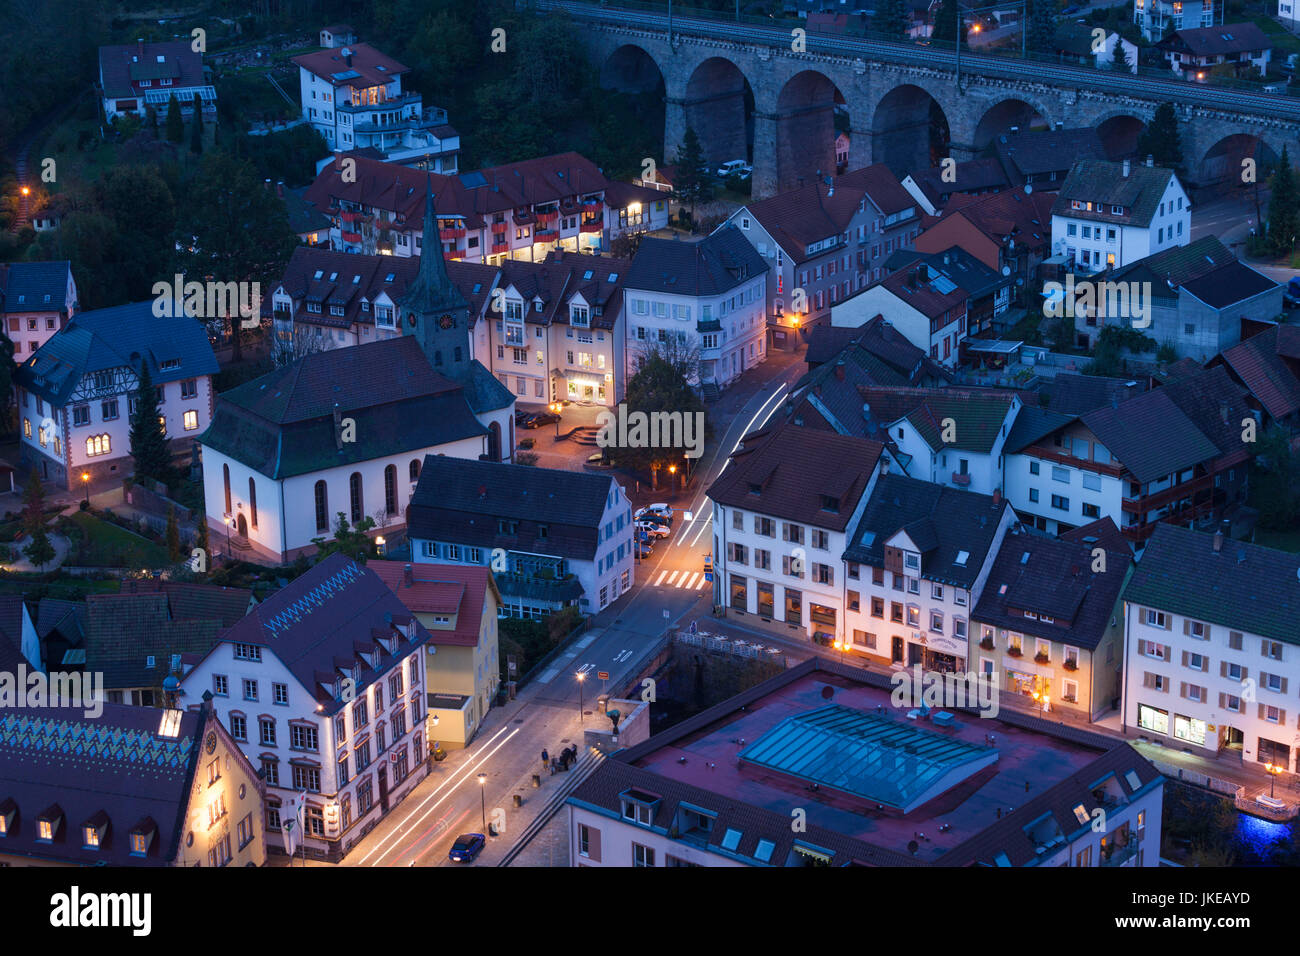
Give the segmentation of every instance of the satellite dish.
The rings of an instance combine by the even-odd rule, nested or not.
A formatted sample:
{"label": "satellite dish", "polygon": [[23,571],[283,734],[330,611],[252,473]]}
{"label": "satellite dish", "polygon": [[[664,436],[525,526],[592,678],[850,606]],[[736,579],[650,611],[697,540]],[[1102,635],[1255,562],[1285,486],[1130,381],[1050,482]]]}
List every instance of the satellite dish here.
{"label": "satellite dish", "polygon": [[1009,265],[1003,265],[1001,272],[1004,277],[1009,276],[1011,271]]}
{"label": "satellite dish", "polygon": [[1032,185],[1026,184],[1024,187],[1025,194],[1028,195],[1032,193]]}

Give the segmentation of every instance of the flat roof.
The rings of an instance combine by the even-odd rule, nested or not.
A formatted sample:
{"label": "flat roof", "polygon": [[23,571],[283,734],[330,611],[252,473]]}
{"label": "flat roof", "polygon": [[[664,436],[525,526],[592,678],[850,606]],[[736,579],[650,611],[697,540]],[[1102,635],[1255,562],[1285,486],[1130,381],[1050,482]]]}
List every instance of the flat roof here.
{"label": "flat roof", "polygon": [[[919,843],[914,859],[922,863],[936,860],[1099,758],[1114,745],[1093,732],[1069,727],[1035,730],[1048,724],[1008,711],[1005,716],[981,718],[974,712],[947,708],[957,718],[947,726],[908,717],[911,708],[896,708],[891,701],[892,688],[883,676],[863,671],[860,677],[821,666],[725,712],[709,724],[674,738],[670,729],[659,736],[666,741],[655,747],[653,738],[630,754],[627,762],[659,776],[789,818],[793,807],[805,810],[809,826],[833,831],[897,854],[909,855],[909,842]],[[802,772],[795,756],[776,758],[777,745],[792,738],[796,729],[820,722],[825,731],[837,723],[844,739],[856,732],[879,734],[891,729],[900,745],[889,753],[902,766],[911,755],[919,768],[923,754],[908,755],[901,743],[924,744],[924,748],[950,747],[949,759],[938,749],[928,750],[932,760],[961,762],[959,755],[985,753],[997,759],[980,762],[952,776],[926,778],[916,770],[900,774],[900,785],[926,801],[903,811],[885,803],[883,791],[824,785],[814,789],[815,776],[835,773],[836,753],[825,737],[820,752]],[[855,747],[842,738],[843,769],[852,772]],[[889,782],[890,769],[882,765],[861,776]]]}
{"label": "flat roof", "polygon": [[991,340],[967,339],[966,344],[968,351],[1004,354],[1011,354],[1018,350],[1024,345],[1024,341]]}

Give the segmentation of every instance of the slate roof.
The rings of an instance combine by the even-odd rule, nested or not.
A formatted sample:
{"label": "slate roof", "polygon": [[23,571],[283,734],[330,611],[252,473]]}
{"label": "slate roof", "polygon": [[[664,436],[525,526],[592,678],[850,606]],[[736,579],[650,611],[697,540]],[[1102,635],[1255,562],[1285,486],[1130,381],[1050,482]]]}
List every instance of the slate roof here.
{"label": "slate roof", "polygon": [[[614,481],[610,476],[503,463],[430,456],[425,459],[408,513],[408,537],[452,542],[487,548],[497,547],[590,560],[595,555],[600,524]],[[499,531],[498,518],[518,522],[515,535]],[[544,537],[539,531],[539,525],[545,525]]]}
{"label": "slate roof", "polygon": [[[963,308],[969,296],[965,289],[937,271],[930,265],[915,256],[911,263],[885,277],[879,284],[891,292],[895,297],[935,322],[943,322],[942,315]],[[956,322],[956,314],[950,316],[949,321]]]}
{"label": "slate roof", "polygon": [[1145,383],[1135,379],[1114,378],[1062,372],[1044,381],[1035,391],[1034,396],[1025,398],[1026,406],[1035,404],[1042,405],[1041,396],[1047,395],[1047,404],[1042,406],[1047,410],[1070,416],[1078,416],[1102,407],[1127,400],[1145,391]]}
{"label": "slate roof", "polygon": [[[1122,163],[1094,160],[1082,160],[1074,165],[1062,184],[1052,210],[1053,215],[1073,218],[1144,227],[1149,227],[1174,173],[1167,169],[1139,164],[1130,164],[1129,176],[1124,176]],[[1072,200],[1091,202],[1102,207],[1107,211],[1071,209]],[[1110,213],[1111,206],[1120,206],[1125,210],[1120,216]]]}
{"label": "slate roof", "polygon": [[66,260],[15,263],[0,266],[0,311],[9,314],[23,312],[59,312],[68,308],[67,295],[71,275],[70,262]]}
{"label": "slate roof", "polygon": [[1176,246],[1139,260],[1115,271],[1113,275],[1116,280],[1130,280],[1136,278],[1155,279],[1155,295],[1170,295],[1181,287],[1211,307],[1221,309],[1280,287],[1277,283],[1242,262],[1213,234],[1183,246]]}
{"label": "slate roof", "polygon": [[[181,88],[202,85],[204,81],[202,55],[192,49],[192,42],[188,39],[143,44],[143,55],[140,55],[140,45],[136,43],[99,47],[100,79],[105,96],[112,98],[138,96],[132,85],[132,81],[168,78],[173,79],[172,88]],[[158,62],[159,55],[164,58],[163,64]]]}
{"label": "slate roof", "polygon": [[[836,531],[844,531],[869,483],[885,446],[877,441],[786,424],[771,430],[747,434],[720,476],[707,489],[706,495],[715,502],[761,514]],[[839,502],[835,512],[823,509],[826,496]]]}
{"label": "slate roof", "polygon": [[1001,134],[994,144],[1000,161],[1013,182],[1023,183],[1031,177],[1067,172],[1079,159],[1106,160],[1105,150],[1095,127],[1035,130],[1025,129],[1014,132],[1009,131]]}
{"label": "slate roof", "polygon": [[1076,416],[1064,414],[1026,402],[1020,409],[1004,444],[1004,454],[1011,454],[1025,449],[1073,421]]}
{"label": "slate roof", "polygon": [[624,283],[625,288],[687,296],[709,296],[720,295],[750,280],[767,274],[768,265],[735,225],[725,225],[697,243],[648,236],[641,241]]}
{"label": "slate roof", "polygon": [[180,621],[201,620],[216,620],[223,627],[231,626],[247,614],[256,603],[251,589],[188,582],[151,579],[131,579],[123,581],[121,593],[140,594],[160,593],[166,597],[172,619]]}
{"label": "slate roof", "polygon": [[[38,603],[35,624],[38,637],[43,641],[56,630],[73,646],[79,645],[84,638],[86,614],[86,604],[82,601],[72,601],[42,597]],[[59,662],[49,662],[49,666],[56,667]]]}
{"label": "slate roof", "polygon": [[[328,48],[294,57],[291,62],[332,85],[362,89],[378,85],[386,85],[397,77],[409,72],[409,67],[375,49],[370,44],[362,42],[338,48]],[[344,54],[344,50],[351,51],[350,64]]]}
{"label": "slate roof", "polygon": [[983,158],[959,162],[953,169],[954,175],[951,181],[944,181],[942,167],[931,167],[911,173],[910,177],[935,207],[943,206],[950,196],[960,193],[978,193],[990,190],[1006,188],[1011,183],[997,158]]}
{"label": "slate roof", "polygon": [[1279,341],[1295,330],[1275,326],[1233,346],[1221,353],[1220,359],[1243,384],[1272,418],[1282,420],[1300,411],[1300,362],[1283,354],[1279,346]]}
{"label": "slate roof", "polygon": [[916,206],[916,202],[885,164],[875,164],[834,177],[829,184],[821,180],[747,204],[744,210],[760,224],[794,262],[801,263],[813,257],[825,254],[826,249],[809,257],[806,249],[809,245],[844,233],[865,199],[885,215],[891,215]]}
{"label": "slate roof", "polygon": [[[1005,535],[972,618],[978,622],[1095,651],[1109,626],[1132,559],[1131,550],[1106,550],[1105,572],[1093,573],[1093,549],[1086,544],[1024,532]],[[1054,618],[1053,624],[1025,617],[1024,610]]]}
{"label": "slate roof", "polygon": [[[501,266],[498,287],[504,290],[512,286],[522,295],[527,306],[524,317],[527,323],[544,325],[569,324],[570,304],[579,295],[591,308],[589,319],[592,328],[613,330],[623,309],[622,283],[632,265],[631,260],[602,255],[589,255],[559,250],[550,252],[544,261],[539,263],[508,259]],[[536,299],[541,301],[542,309],[539,313],[534,306]],[[490,317],[499,318],[499,313],[492,313]]]}
{"label": "slate roof", "polygon": [[[168,739],[159,735],[163,709],[105,703],[98,717],[87,717],[82,707],[6,708],[0,711],[0,808],[16,803],[15,827],[4,839],[5,853],[82,865],[165,866],[176,856],[187,821],[183,818],[198,762],[205,716],[199,712],[181,711],[177,736]],[[62,823],[53,843],[37,842],[37,816],[54,805],[62,811]],[[108,833],[97,850],[83,849],[82,827],[100,814],[108,816]],[[152,823],[155,833],[144,858],[131,856],[130,831],[145,821]]]}
{"label": "slate roof", "polygon": [[[332,554],[267,599],[221,635],[221,642],[260,645],[276,655],[306,690],[318,700],[320,712],[330,716],[345,704],[333,694],[335,681],[350,674],[354,662],[361,669],[355,689],[359,696],[398,661],[423,647],[429,640],[429,632],[416,620],[378,574],[338,553]],[[391,654],[377,641],[379,637],[396,639],[396,654]],[[359,656],[362,651],[379,654],[373,669]],[[408,638],[400,628],[412,626],[414,636]]]}
{"label": "slate roof", "polygon": [[1073,529],[1060,535],[1061,540],[1084,544],[1091,548],[1100,546],[1108,551],[1115,551],[1132,555],[1134,546],[1122,533],[1111,517],[1106,516],[1097,520]]}
{"label": "slate roof", "polygon": [[[486,434],[486,429],[473,415],[470,393],[491,396],[496,392],[476,377],[471,391],[433,370],[414,336],[403,336],[372,343],[311,354],[218,396],[212,424],[199,439],[202,444],[243,463],[274,480],[381,457],[416,451]],[[337,404],[340,416],[354,419],[356,441],[337,442],[333,410]]]}
{"label": "slate roof", "polygon": [[[220,618],[182,619],[172,614],[166,593],[90,595],[86,600],[86,672],[102,672],[106,690],[160,687],[163,679],[171,673],[172,655],[205,654],[215,645],[223,624]],[[151,667],[149,657],[155,658]]]}
{"label": "slate roof", "polygon": [[1039,254],[1051,244],[1051,210],[1056,194],[1035,189],[1029,192],[1023,185],[1011,189],[980,195],[954,194],[940,212],[938,220],[930,220],[931,225],[958,216],[968,221],[979,231],[1000,245],[1013,240],[1017,246]]}
{"label": "slate roof", "polygon": [[1218,553],[1213,550],[1214,535],[1162,523],[1157,525],[1125,590],[1124,600],[1139,605],[1184,615],[1194,619],[1288,643],[1300,645],[1300,633],[1295,624],[1300,611],[1300,556],[1250,543],[1227,539]]}
{"label": "slate roof", "polygon": [[[377,574],[413,614],[443,614],[456,616],[456,626],[449,630],[430,628],[428,632],[430,644],[473,647],[478,644],[486,600],[491,597],[494,607],[501,602],[490,569],[485,566],[370,560],[366,566]],[[411,567],[411,584],[406,584],[405,567]]]}
{"label": "slate roof", "polygon": [[[1111,774],[1123,793],[1130,797],[1136,792],[1161,779],[1162,774],[1127,742],[1121,742],[1096,760],[1026,802],[944,856],[942,863],[950,866],[997,865],[1028,866],[1038,858],[1038,848],[1030,834],[1030,824],[1050,815],[1062,834],[1073,836],[1089,829],[1094,810],[1106,807],[1093,793],[1096,783]],[[1089,822],[1081,824],[1074,811],[1080,805]],[[1130,770],[1137,776],[1138,787],[1134,789],[1127,776]]]}
{"label": "slate roof", "polygon": [[[884,559],[884,542],[898,531],[928,518],[927,536],[933,531],[933,547],[922,556],[922,575],[927,579],[967,589],[972,588],[994,539],[1002,515],[1010,507],[1005,500],[995,504],[992,497],[894,474],[881,476],[857,525],[851,530],[844,560],[883,567]],[[969,556],[963,565],[956,564],[960,551],[967,551]]]}
{"label": "slate roof", "polygon": [[306,187],[284,189],[283,198],[291,230],[296,234],[301,235],[312,232],[327,232],[331,226],[331,220],[317,205],[306,198]]}
{"label": "slate roof", "polygon": [[[155,385],[216,374],[220,370],[205,329],[199,321],[185,316],[161,317],[153,315],[153,300],[78,313],[18,368],[15,377],[16,383],[61,408],[86,374],[126,367],[138,375],[142,363],[147,365]],[[175,367],[164,369],[161,363],[179,361]]]}
{"label": "slate roof", "polygon": [[1272,43],[1257,24],[1249,22],[1240,22],[1231,24],[1177,30],[1158,45],[1178,51],[1185,50],[1198,57],[1243,53],[1260,53],[1272,49]]}
{"label": "slate roof", "polygon": [[1248,412],[1242,389],[1234,383],[1221,366],[1169,384],[1109,408],[1102,408],[1083,415],[1081,419],[1118,462],[1143,483],[1222,457],[1249,457],[1240,440],[1240,421]]}

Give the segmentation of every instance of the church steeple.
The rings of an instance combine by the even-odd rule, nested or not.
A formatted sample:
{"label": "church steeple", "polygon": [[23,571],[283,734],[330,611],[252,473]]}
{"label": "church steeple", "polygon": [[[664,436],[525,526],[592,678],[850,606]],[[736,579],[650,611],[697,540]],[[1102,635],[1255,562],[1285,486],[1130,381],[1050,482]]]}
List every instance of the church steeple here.
{"label": "church steeple", "polygon": [[417,336],[423,350],[436,371],[456,379],[468,371],[470,362],[469,306],[447,273],[434,202],[431,174],[427,179],[426,200],[421,260],[417,274],[399,303],[403,334]]}

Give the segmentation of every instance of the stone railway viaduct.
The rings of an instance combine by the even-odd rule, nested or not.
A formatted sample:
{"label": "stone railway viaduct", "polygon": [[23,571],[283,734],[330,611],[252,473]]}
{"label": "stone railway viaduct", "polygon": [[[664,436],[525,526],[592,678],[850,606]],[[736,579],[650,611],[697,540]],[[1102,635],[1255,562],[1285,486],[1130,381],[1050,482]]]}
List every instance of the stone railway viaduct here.
{"label": "stone railway viaduct", "polygon": [[850,127],[849,169],[882,161],[900,175],[933,164],[930,139],[932,118],[947,122],[947,155],[960,160],[974,157],[1010,126],[1053,125],[1097,127],[1105,141],[1133,148],[1138,133],[1163,101],[1173,102],[1179,118],[1181,145],[1191,181],[1203,184],[1239,174],[1241,156],[1277,157],[1285,143],[1295,157],[1300,135],[1300,101],[1277,94],[1251,93],[1167,80],[962,53],[959,85],[954,53],[927,47],[808,33],[801,53],[786,30],[710,20],[674,18],[670,35],[667,16],[587,3],[539,0],[533,6],[565,10],[580,25],[579,33],[604,87],[635,92],[656,91],[662,81],[665,98],[665,156],[672,157],[689,124],[695,128],[710,162],[746,157],[752,134],[753,194],[760,198],[834,172],[834,113],[846,109]]}

